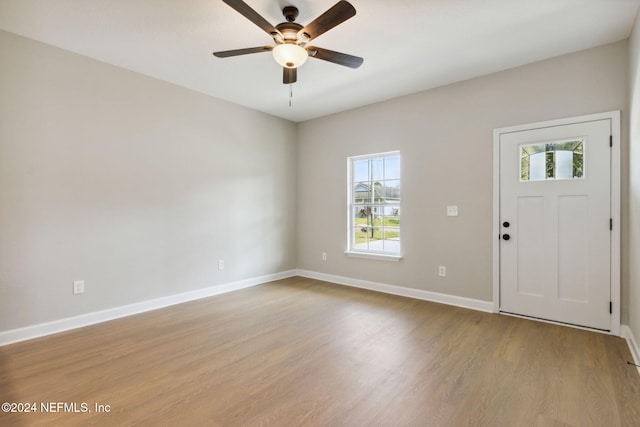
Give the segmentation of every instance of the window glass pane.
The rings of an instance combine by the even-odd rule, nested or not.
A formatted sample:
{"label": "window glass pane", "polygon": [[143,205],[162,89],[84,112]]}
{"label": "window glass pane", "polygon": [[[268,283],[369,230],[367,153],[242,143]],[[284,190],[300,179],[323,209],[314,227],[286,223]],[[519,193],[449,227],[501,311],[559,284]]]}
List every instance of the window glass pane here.
{"label": "window glass pane", "polygon": [[372,186],[367,182],[360,182],[354,184],[353,193],[353,202],[357,204],[366,203],[371,203],[373,195],[372,192]]}
{"label": "window glass pane", "polygon": [[365,206],[359,205],[361,206],[354,206],[353,211],[354,226],[366,226],[371,224],[372,218],[372,211],[370,206]]}
{"label": "window glass pane", "polygon": [[399,242],[400,244],[400,227],[399,206],[388,205],[383,208],[384,212],[380,221],[382,225],[382,230],[383,232],[381,237],[384,251],[396,252],[396,253],[400,251]]}
{"label": "window glass pane", "polygon": [[400,199],[400,190],[399,188],[400,184],[400,180],[395,180],[391,181],[377,181],[373,184],[372,188],[374,193],[374,198],[370,201],[380,204],[386,204],[390,203],[397,204]]}
{"label": "window glass pane", "polygon": [[365,225],[361,225],[355,228],[355,243],[354,248],[359,250],[363,249],[370,250],[381,250],[382,246],[380,242],[381,240],[381,229],[378,227],[374,227]]}
{"label": "window glass pane", "polygon": [[387,202],[395,201],[393,202],[398,203],[400,199],[400,180],[389,180],[384,183],[386,189],[385,192],[385,197]]}
{"label": "window glass pane", "polygon": [[395,228],[399,228],[400,224],[399,206],[384,206],[385,214],[381,220],[386,228],[394,229]]}
{"label": "window glass pane", "polygon": [[577,179],[583,177],[583,156],[584,140],[571,140],[569,141],[524,145],[520,147],[520,177],[521,181],[539,181],[553,179]]}
{"label": "window glass pane", "polygon": [[384,186],[384,181],[375,181],[372,186],[374,194],[374,199],[372,200],[376,203],[382,203],[384,202],[385,194],[386,190]]}
{"label": "window glass pane", "polygon": [[371,163],[372,173],[371,179],[375,182],[376,181],[380,181],[384,179],[384,159],[381,157],[377,157],[370,160]]}
{"label": "window glass pane", "polygon": [[400,250],[400,232],[399,228],[393,229],[385,228],[384,233],[383,250],[398,253]]}
{"label": "window glass pane", "polygon": [[393,156],[389,156],[384,158],[385,174],[385,180],[395,179],[400,180],[400,158],[397,154]]}
{"label": "window glass pane", "polygon": [[361,181],[369,181],[369,159],[363,159],[361,160],[354,160],[352,164],[353,164],[353,178],[354,182]]}
{"label": "window glass pane", "polygon": [[372,229],[372,222],[374,217],[370,206],[354,206],[353,211],[353,217],[352,242],[354,243],[354,247],[367,250],[370,233]]}

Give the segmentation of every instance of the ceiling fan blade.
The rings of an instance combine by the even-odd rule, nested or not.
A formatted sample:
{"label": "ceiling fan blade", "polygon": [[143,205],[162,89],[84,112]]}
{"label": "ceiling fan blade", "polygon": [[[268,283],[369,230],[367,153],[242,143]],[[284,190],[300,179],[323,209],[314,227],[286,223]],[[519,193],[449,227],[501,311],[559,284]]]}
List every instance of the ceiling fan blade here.
{"label": "ceiling fan blade", "polygon": [[241,0],[222,0],[227,4],[239,13],[259,27],[264,31],[270,35],[279,34],[278,30],[264,18],[243,1]]}
{"label": "ceiling fan blade", "polygon": [[297,68],[291,68],[283,67],[283,84],[291,84],[296,82],[297,80]]}
{"label": "ceiling fan blade", "polygon": [[353,69],[357,68],[362,64],[364,60],[363,58],[347,54],[317,47],[312,46],[307,48],[308,55],[314,58],[323,60],[345,66]]}
{"label": "ceiling fan blade", "polygon": [[315,38],[352,17],[356,14],[356,10],[349,2],[342,0],[329,9],[302,29],[301,31],[308,35],[310,40]]}
{"label": "ceiling fan blade", "polygon": [[261,47],[257,47],[240,49],[224,51],[214,52],[213,55],[220,58],[224,58],[242,55],[271,51],[273,50],[273,46],[263,46]]}

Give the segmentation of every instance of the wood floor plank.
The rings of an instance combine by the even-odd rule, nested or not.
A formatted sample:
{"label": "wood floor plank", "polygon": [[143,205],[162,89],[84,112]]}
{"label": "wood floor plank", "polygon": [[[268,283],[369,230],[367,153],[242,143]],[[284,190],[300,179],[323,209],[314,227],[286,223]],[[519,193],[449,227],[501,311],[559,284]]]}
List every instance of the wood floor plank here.
{"label": "wood floor plank", "polygon": [[[0,348],[0,402],[37,403],[38,413],[0,413],[0,426],[70,425],[349,426],[640,426],[640,375],[626,361],[632,359],[625,341],[609,335],[372,292],[297,277]],[[39,405],[51,402],[87,404],[91,412],[42,412]],[[109,412],[96,412],[95,404],[109,405]]]}

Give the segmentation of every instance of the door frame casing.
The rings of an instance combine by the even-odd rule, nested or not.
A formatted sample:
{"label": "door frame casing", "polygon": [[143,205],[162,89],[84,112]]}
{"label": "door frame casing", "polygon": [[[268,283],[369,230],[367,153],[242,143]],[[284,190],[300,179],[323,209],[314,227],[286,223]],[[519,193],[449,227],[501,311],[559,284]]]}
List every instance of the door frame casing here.
{"label": "door frame casing", "polygon": [[500,137],[504,134],[548,127],[560,126],[600,120],[611,120],[612,145],[611,150],[611,215],[613,222],[613,229],[611,233],[611,300],[612,304],[611,325],[610,334],[620,336],[620,314],[621,304],[620,297],[621,263],[621,151],[620,110],[526,124],[494,129],[493,136],[493,226],[492,230],[493,248],[493,312],[500,313],[500,168]]}

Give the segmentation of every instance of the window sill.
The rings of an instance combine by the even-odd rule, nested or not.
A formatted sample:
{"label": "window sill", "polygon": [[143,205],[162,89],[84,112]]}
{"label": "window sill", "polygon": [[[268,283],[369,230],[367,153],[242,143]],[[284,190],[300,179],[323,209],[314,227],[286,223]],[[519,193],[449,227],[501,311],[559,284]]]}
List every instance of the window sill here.
{"label": "window sill", "polygon": [[359,258],[379,260],[398,262],[402,259],[401,255],[384,254],[376,253],[369,253],[349,251],[345,251],[345,254],[350,257]]}

